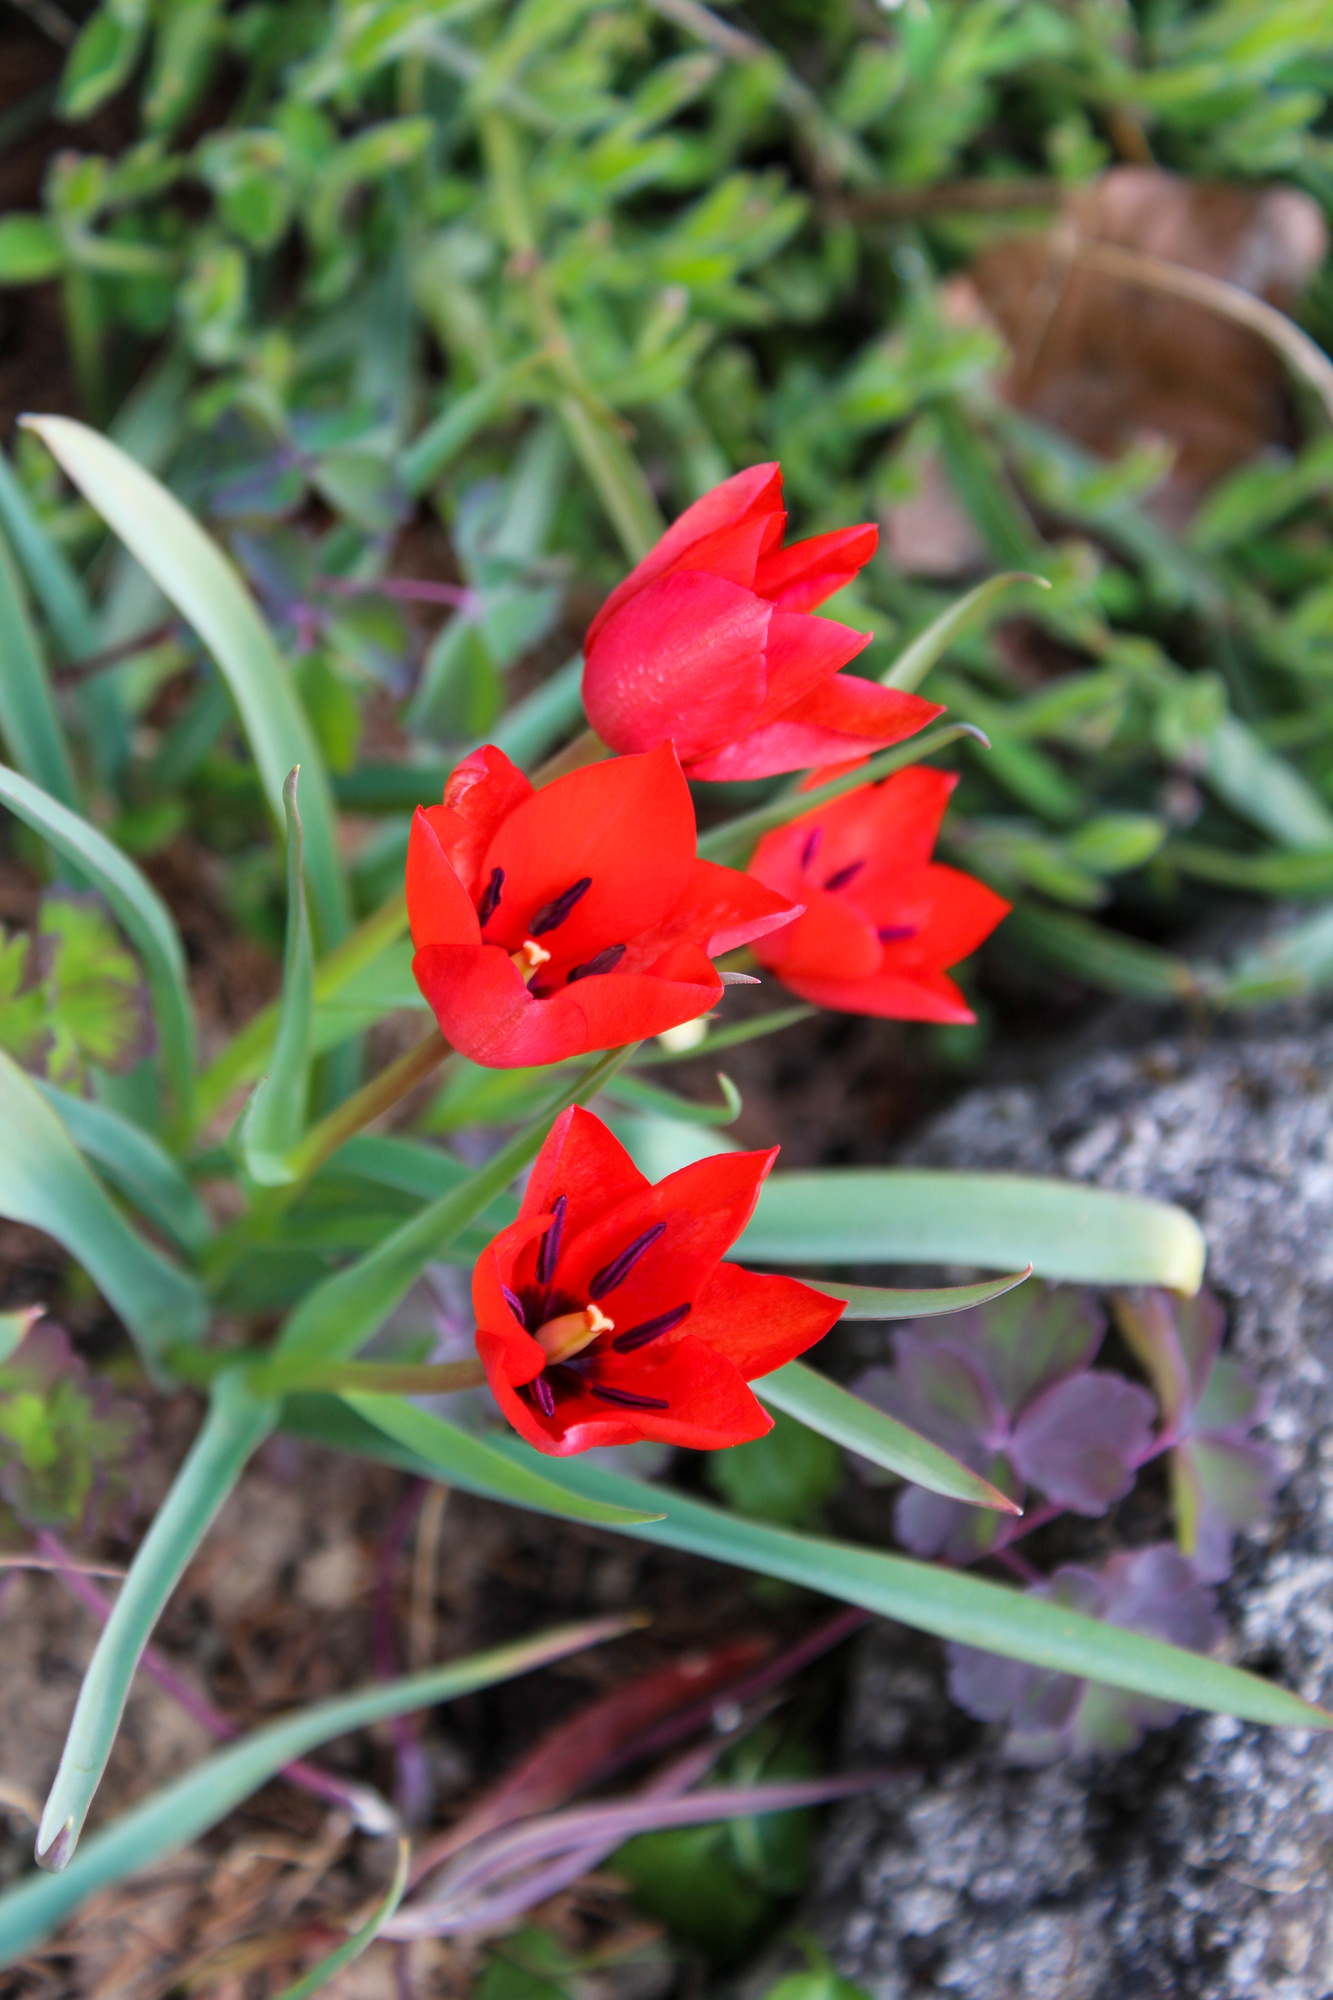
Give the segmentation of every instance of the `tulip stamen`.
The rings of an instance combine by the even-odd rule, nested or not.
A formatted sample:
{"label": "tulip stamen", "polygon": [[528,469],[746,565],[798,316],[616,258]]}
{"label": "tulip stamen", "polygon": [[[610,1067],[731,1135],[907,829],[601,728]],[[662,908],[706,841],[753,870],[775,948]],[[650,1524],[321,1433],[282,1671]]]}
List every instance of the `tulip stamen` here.
{"label": "tulip stamen", "polygon": [[574,883],[560,895],[539,908],[530,921],[528,928],[530,937],[535,939],[544,935],[563,924],[592,885],[592,878],[584,877]]}
{"label": "tulip stamen", "polygon": [[596,1272],[590,1281],[588,1291],[591,1299],[599,1300],[623,1282],[641,1257],[665,1232],[666,1222],[659,1222],[642,1233],[605,1266]]}
{"label": "tulip stamen", "polygon": [[912,925],[885,925],[878,928],[877,934],[881,944],[908,940],[918,935],[919,927]]}
{"label": "tulip stamen", "polygon": [[594,1303],[581,1310],[564,1314],[547,1321],[536,1329],[534,1336],[547,1355],[549,1365],[558,1365],[577,1355],[602,1334],[614,1331],[614,1321],[603,1314]]}
{"label": "tulip stamen", "polygon": [[865,858],[852,861],[836,871],[826,880],[824,887],[826,891],[836,892],[846,887],[860,874],[867,864]]}
{"label": "tulip stamen", "polygon": [[567,976],[567,984],[587,977],[608,973],[613,970],[625,954],[627,947],[623,943],[606,947],[587,962],[572,969]]}
{"label": "tulip stamen", "polygon": [[633,1352],[681,1324],[691,1311],[691,1304],[687,1302],[657,1315],[619,1334],[611,1343],[612,1349],[619,1354]]}
{"label": "tulip stamen", "polygon": [[543,1236],[537,1258],[536,1277],[539,1284],[544,1287],[549,1285],[554,1275],[560,1247],[568,1200],[567,1196],[559,1195],[552,1204],[552,1220]]}
{"label": "tulip stamen", "polygon": [[555,1399],[553,1391],[543,1373],[526,1386],[544,1416],[551,1419],[555,1413]]}
{"label": "tulip stamen", "polygon": [[668,1400],[639,1395],[626,1391],[599,1384],[589,1384],[590,1393],[604,1401],[624,1408],[643,1410],[667,1410],[669,1406]]}
{"label": "tulip stamen", "polygon": [[823,826],[816,826],[810,832],[804,844],[801,857],[801,869],[803,873],[809,869],[818,854],[823,838]]}
{"label": "tulip stamen", "polygon": [[484,929],[498,907],[505,878],[505,870],[497,866],[492,870],[489,880],[480,900],[477,911],[479,926]]}
{"label": "tulip stamen", "polygon": [[529,984],[540,966],[550,961],[551,954],[530,937],[511,955],[512,961],[523,976],[525,984]]}

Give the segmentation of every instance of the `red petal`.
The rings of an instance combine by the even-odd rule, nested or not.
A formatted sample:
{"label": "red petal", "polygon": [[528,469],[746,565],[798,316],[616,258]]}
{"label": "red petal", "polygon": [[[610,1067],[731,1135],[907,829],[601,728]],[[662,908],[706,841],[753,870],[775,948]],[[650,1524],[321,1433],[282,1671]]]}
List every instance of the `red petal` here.
{"label": "red petal", "polygon": [[768,535],[772,542],[780,538],[783,521],[781,471],[776,462],[750,467],[718,485],[687,509],[663,535],[653,549],[609,596],[587,629],[585,655],[607,621],[625,600],[676,565],[693,544],[755,513],[769,519]]}
{"label": "red petal", "polygon": [[490,946],[426,945],[415,954],[413,974],[447,1041],[468,1059],[488,1067],[521,1067],[561,1061],[588,1049],[585,1015],[561,995],[545,1004],[534,1000],[506,952]]}
{"label": "red petal", "polygon": [[751,513],[741,520],[702,538],[691,545],[666,573],[671,574],[704,571],[752,590],[761,552],[771,541],[772,516]]}
{"label": "red petal", "polygon": [[645,1190],[650,1185],[617,1139],[597,1116],[577,1105],[563,1112],[552,1126],[532,1168],[520,1210],[520,1219],[549,1211],[555,1199],[563,1194],[568,1202],[566,1226],[573,1236],[619,1203]]}
{"label": "red petal", "polygon": [[544,1008],[567,1004],[579,1013],[582,1024],[582,1048],[589,1051],[613,1048],[648,1038],[703,1015],[716,1005],[724,989],[719,976],[697,947],[680,946],[669,957],[658,973],[620,972],[586,978],[540,1005]]}
{"label": "red petal", "polygon": [[595,1397],[586,1385],[573,1392],[568,1376],[559,1384],[555,1415],[548,1419],[512,1391],[492,1385],[506,1415],[529,1443],[551,1455],[570,1455],[595,1447],[647,1439],[694,1449],[719,1449],[766,1434],[773,1422],[730,1362],[702,1343],[686,1337],[657,1353],[647,1349],[642,1356],[608,1357],[598,1368],[599,1379],[630,1392],[656,1397],[668,1403],[666,1410],[634,1410],[613,1406]]}
{"label": "red petal", "polygon": [[518,1384],[532,1379],[545,1366],[546,1354],[520,1323],[505,1298],[503,1288],[507,1284],[512,1290],[515,1270],[524,1249],[543,1235],[551,1217],[529,1212],[498,1234],[482,1253],[474,1267],[471,1290],[474,1315],[477,1323],[479,1352],[483,1330],[488,1337],[494,1352],[505,1349],[507,1379]]}
{"label": "red petal", "polygon": [[586,876],[592,883],[566,920],[543,939],[553,956],[550,977],[593,958],[602,948],[628,941],[659,922],[679,897],[691,875],[695,856],[695,816],[687,784],[669,743],[647,754],[601,762],[568,774],[535,793],[501,824],[485,856],[484,869],[503,868],[505,880],[499,907],[487,930],[487,938],[513,951],[521,944],[533,914]]}
{"label": "red petal", "polygon": [[886,974],[914,970],[918,964],[935,968],[950,967],[971,954],[1009,912],[1011,905],[983,883],[965,873],[942,864],[932,864],[910,877],[911,905],[918,930],[915,937],[885,944],[883,969]]}
{"label": "red petal", "polygon": [[683,942],[696,943],[711,960],[791,921],[796,908],[789,899],[751,877],[702,859],[695,861],[694,868],[675,906],[654,929],[635,940],[625,963],[647,970],[660,970],[660,960],[669,948]]}
{"label": "red petal", "polygon": [[827,1010],[887,1018],[954,1024],[972,1024],[976,1019],[958,988],[942,973],[924,970],[902,974],[878,974],[864,981],[783,977],[783,983],[799,998]]}
{"label": "red petal", "polygon": [[808,612],[850,582],[875,552],[880,532],[874,524],[864,524],[810,538],[766,555],[758,567],[752,587],[784,611]]}
{"label": "red petal", "polygon": [[765,652],[768,678],[765,700],[753,726],[760,727],[787,715],[797,703],[803,704],[869,644],[873,635],[859,632],[832,619],[774,609],[771,619]]}
{"label": "red petal", "polygon": [[576,1297],[585,1297],[592,1277],[638,1236],[661,1221],[665,1232],[640,1258],[624,1281],[600,1303],[622,1330],[697,1297],[719,1261],[751,1217],[762,1182],[776,1158],[777,1148],[765,1152],[720,1154],[689,1165],[603,1215],[595,1225],[568,1241],[560,1260],[561,1284]]}
{"label": "red petal", "polygon": [[406,897],[412,937],[418,947],[440,944],[480,946],[480,931],[473,901],[444,854],[429,814],[418,809],[412,821],[406,870]]}
{"label": "red petal", "polygon": [[674,740],[682,758],[700,753],[750,727],[763,703],[768,682],[763,652],[773,612],[771,606],[741,586],[701,572],[681,572],[653,581],[615,610],[585,649],[583,696],[589,723],[603,740],[622,752],[649,750],[666,739]]}
{"label": "red petal", "polygon": [[733,1364],[746,1380],[753,1380],[786,1364],[822,1339],[842,1313],[845,1303],[788,1277],[756,1274],[726,1262],[720,1264],[696,1303],[688,1323],[693,1339],[706,1343]]}
{"label": "red petal", "polygon": [[859,760],[869,748],[884,748],[915,733],[944,711],[940,706],[894,690],[887,690],[860,678],[838,672],[779,719],[712,754],[686,761],[691,779],[730,780],[776,775],[787,771]]}
{"label": "red petal", "polygon": [[446,784],[441,808],[432,808],[427,812],[447,858],[474,897],[479,886],[477,878],[485,851],[501,822],[533,793],[531,784],[498,747],[489,744],[472,753],[453,770]]}
{"label": "red petal", "polygon": [[810,891],[805,913],[792,925],[755,945],[755,957],[785,980],[789,976],[834,976],[851,981],[871,976],[879,970],[885,953],[874,924],[844,896],[821,890]]}

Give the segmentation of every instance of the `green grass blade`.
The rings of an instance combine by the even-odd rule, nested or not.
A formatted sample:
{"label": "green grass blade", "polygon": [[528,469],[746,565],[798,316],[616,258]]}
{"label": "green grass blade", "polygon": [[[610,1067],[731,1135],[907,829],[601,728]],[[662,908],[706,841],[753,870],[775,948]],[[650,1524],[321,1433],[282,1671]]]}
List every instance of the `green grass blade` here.
{"label": "green grass blade", "polygon": [[338,943],[349,927],[349,905],[337,851],[331,791],[320,753],[273,640],[231,562],[171,493],[116,445],[73,419],[50,417],[27,420],[63,468],[208,648],[232,691],[275,820],[283,820],[283,785],[294,764],[305,773],[305,867],[315,924],[324,947]]}
{"label": "green grass blade", "polygon": [[1203,776],[1205,782],[1237,815],[1263,830],[1289,850],[1318,853],[1333,847],[1333,815],[1315,790],[1289,760],[1267,746],[1246,724],[1229,715],[1209,734]]}
{"label": "green grass blade", "polygon": [[569,1105],[594,1096],[627,1059],[628,1049],[606,1055],[592,1070],[583,1073],[535,1120],[529,1124],[458,1188],[443,1194],[353,1265],[318,1284],[289,1317],[279,1337],[278,1351],[333,1360],[351,1357],[393,1309],[429,1263],[499,1194],[537,1153],[554,1117]]}
{"label": "green grass blade", "polygon": [[698,841],[699,856],[717,862],[730,862],[749,853],[756,841],[764,834],[848,792],[867,785],[923,759],[966,736],[989,746],[983,733],[972,724],[960,723],[943,726],[879,754],[863,765],[808,791],[787,790],[771,803],[743,814],[703,834]]}
{"label": "green grass blade", "polygon": [[606,1618],[566,1627],[320,1703],[281,1718],[224,1749],[93,1835],[61,1875],[32,1875],[0,1898],[0,1963],[11,1964],[57,1927],[89,1894],[148,1867],[204,1834],[285,1766],[327,1741],[392,1717],[438,1704],[517,1676],[619,1635],[628,1626],[624,1618]]}
{"label": "green grass blade", "polygon": [[195,1036],[184,949],[169,909],[139,869],[98,829],[20,774],[0,765],[0,800],[81,874],[103,897],[143,961],[153,1001],[167,1075],[181,1116],[187,1115],[192,1100]]}
{"label": "green grass blade", "polygon": [[630,1526],[662,1517],[660,1508],[627,1508],[571,1494],[533,1468],[516,1466],[486,1442],[398,1395],[342,1391],[343,1398],[354,1411],[431,1465],[440,1479],[449,1483],[466,1483],[472,1492],[485,1490],[491,1497],[548,1514],[606,1526]]}
{"label": "green grass blade", "polygon": [[1015,1288],[1032,1274],[1030,1268],[1001,1278],[968,1285],[915,1289],[886,1288],[821,1282],[819,1287],[846,1301],[842,1317],[844,1321],[907,1319],[949,1314],[987,1303]]}
{"label": "green grass blade", "polygon": [[41,650],[24,603],[21,585],[8,542],[0,532],[0,732],[15,764],[34,782],[71,809],[79,805],[77,782]]}
{"label": "green grass blade", "polygon": [[1082,917],[1025,899],[1017,904],[1006,920],[1005,937],[1045,963],[1098,990],[1152,1000],[1197,1001],[1213,997],[1209,969],[1193,965],[1170,952],[1122,934]]}
{"label": "green grass blade", "polygon": [[310,1084],[313,1014],[313,950],[304,890],[302,863],[302,827],[297,801],[298,766],[285,781],[287,925],[279,1018],[269,1069],[251,1097],[241,1124],[239,1138],[245,1171],[260,1185],[282,1185],[297,1177],[288,1159],[305,1130]]}
{"label": "green grass blade", "polygon": [[384,1900],[360,1928],[305,1975],[284,1989],[276,2000],[310,2000],[334,1975],[363,1954],[398,1908],[406,1889],[411,1855],[411,1843],[407,1836],[400,1836],[398,1845],[397,1859],[393,1878]]}
{"label": "green grass blade", "polygon": [[59,1767],[40,1821],[36,1844],[40,1864],[56,1873],[66,1868],[112,1747],[136,1666],[164,1605],[205,1532],[253,1452],[273,1428],[280,1408],[276,1402],[255,1397],[237,1372],[217,1381],[205,1422],[136,1555],[84,1676]]}
{"label": "green grass blade", "polygon": [[515,1438],[503,1437],[494,1445],[517,1463],[549,1466],[549,1476],[576,1493],[629,1506],[658,1504],[665,1518],[617,1532],[780,1579],[855,1604],[923,1631],[1058,1672],[1089,1678],[1172,1703],[1272,1725],[1322,1729],[1333,1727],[1333,1714],[1260,1677],[1210,1658],[1028,1596],[1015,1589],[937,1565],[755,1522],[654,1485],[596,1468],[585,1459],[545,1460]]}
{"label": "green grass blade", "polygon": [[79,1151],[95,1163],[116,1188],[141,1214],[188,1255],[197,1255],[212,1234],[210,1220],[181,1167],[157,1140],[110,1107],[97,1101],[77,1097],[37,1078],[31,1081],[60,1118]]}
{"label": "green grass blade", "polygon": [[793,1362],[751,1384],[760,1401],[800,1421],[804,1425],[900,1477],[950,1498],[1014,1515],[1022,1511],[993,1486],[934,1443],[800,1362]]}
{"label": "green grass blade", "polygon": [[1161,1202],[1044,1177],[918,1169],[834,1169],[772,1175],[762,1190],[754,1219],[739,1241],[736,1254],[748,1264],[926,1263],[1011,1268],[1020,1257],[1040,1276],[1050,1280],[1113,1285],[1158,1285],[1193,1294],[1201,1282],[1206,1248],[1198,1225],[1183,1209]]}
{"label": "green grass blade", "polygon": [[881,676],[881,685],[909,692],[915,691],[933,667],[955,641],[1021,585],[1049,590],[1051,586],[1046,579],[1027,571],[1008,571],[995,576],[976,586],[938,616],[908,645],[889,670]]}
{"label": "green grass blade", "polygon": [[206,1320],[206,1302],[199,1286],[135,1233],[87,1165],[47,1097],[4,1051],[0,1051],[0,1126],[5,1136],[0,1151],[0,1215],[51,1234],[81,1265],[131,1331],[147,1366],[157,1373],[157,1359],[168,1347],[199,1338]]}

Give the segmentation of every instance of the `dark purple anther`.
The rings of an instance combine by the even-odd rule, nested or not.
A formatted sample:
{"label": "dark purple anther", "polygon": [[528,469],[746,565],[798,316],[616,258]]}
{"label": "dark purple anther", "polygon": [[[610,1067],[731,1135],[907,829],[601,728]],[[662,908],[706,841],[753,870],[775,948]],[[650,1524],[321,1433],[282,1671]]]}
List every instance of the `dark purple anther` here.
{"label": "dark purple anther", "polygon": [[493,869],[485,890],[478,905],[478,918],[479,924],[483,929],[499,906],[505,875],[503,868],[497,866]]}
{"label": "dark purple anther", "polygon": [[577,881],[556,898],[540,907],[531,920],[528,927],[528,935],[535,939],[555,929],[565,921],[591,885],[591,878],[586,877]]}
{"label": "dark purple anther", "polygon": [[830,892],[836,892],[848,886],[862,871],[866,865],[865,859],[858,859],[844,866],[828,878],[824,885],[825,889]]}
{"label": "dark purple anther", "polygon": [[515,1317],[526,1330],[527,1322],[522,1301],[509,1287],[502,1284],[501,1289],[506,1303]]}
{"label": "dark purple anther", "polygon": [[647,1249],[662,1236],[666,1227],[665,1222],[660,1222],[645,1231],[611,1261],[594,1274],[588,1286],[590,1300],[598,1301],[621,1284]]}
{"label": "dark purple anther", "polygon": [[801,867],[803,872],[811,866],[819,851],[823,838],[823,826],[816,826],[810,832],[804,844],[801,859]]}
{"label": "dark purple anther", "polygon": [[602,950],[590,961],[571,970],[567,977],[567,984],[586,977],[608,973],[614,969],[624,955],[627,947],[623,944],[616,944]]}
{"label": "dark purple anther", "polygon": [[549,1285],[553,1278],[558,1257],[568,1199],[561,1194],[552,1205],[553,1220],[543,1236],[537,1259],[536,1276],[540,1285]]}
{"label": "dark purple anther", "polygon": [[612,1404],[630,1409],[651,1410],[665,1410],[669,1408],[667,1400],[641,1396],[597,1384],[589,1384],[590,1393],[600,1399]]}
{"label": "dark purple anther", "polygon": [[635,1326],[616,1336],[611,1343],[613,1350],[620,1353],[632,1352],[679,1325],[691,1312],[691,1304],[686,1302]]}
{"label": "dark purple anther", "polygon": [[536,1402],[543,1415],[550,1419],[555,1413],[555,1401],[552,1389],[544,1373],[537,1376],[529,1386]]}
{"label": "dark purple anther", "polygon": [[889,925],[879,927],[877,934],[881,944],[906,940],[917,936],[919,927],[910,925]]}

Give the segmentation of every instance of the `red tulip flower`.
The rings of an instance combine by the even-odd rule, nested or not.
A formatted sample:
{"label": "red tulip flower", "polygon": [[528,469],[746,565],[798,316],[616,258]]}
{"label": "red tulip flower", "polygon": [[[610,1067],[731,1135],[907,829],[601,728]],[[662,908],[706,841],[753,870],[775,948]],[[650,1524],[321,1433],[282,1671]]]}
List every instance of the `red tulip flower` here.
{"label": "red tulip flower", "polygon": [[788,1362],[820,1339],[842,1313],[843,1303],[786,1277],[757,1275],[719,1260],[747,1224],[777,1151],[722,1154],[693,1164],[652,1186],[600,1120],[577,1107],[558,1118],[537,1157],[517,1220],[490,1242],[472,1276],[477,1346],[492,1391],[517,1432],[536,1449],[555,1456],[648,1439],[699,1449],[717,1449],[761,1436],[773,1423],[747,1384]]}
{"label": "red tulip flower", "polygon": [[414,815],[405,878],[416,980],[449,1043],[469,1059],[494,1068],[542,1064],[639,1040],[698,1017],[717,1003],[724,985],[711,960],[798,914],[790,902],[743,874],[697,858],[693,804],[674,751],[666,743],[648,755],[613,760],[575,771],[538,791],[493,745],[471,754],[450,776],[441,805]]}
{"label": "red tulip flower", "polygon": [[755,944],[753,955],[797,995],[819,1006],[844,1012],[951,1023],[971,1023],[975,1017],[945,970],[970,954],[1007,914],[1010,905],[974,877],[930,859],[955,776],[915,765],[876,785],[850,792],[763,837],[750,864],[752,873],[773,890],[805,903],[804,914],[779,934]]}
{"label": "red tulip flower", "polygon": [[809,612],[852,579],[875,550],[879,531],[871,524],[840,530],[781,548],[785,518],[780,467],[767,463],[734,475],[690,507],[604,603],[586,634],[583,697],[589,723],[617,751],[645,751],[670,738],[690,778],[749,779],[845,760],[905,739],[942,712],[936,704],[838,671],[868,644],[870,636]]}

